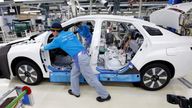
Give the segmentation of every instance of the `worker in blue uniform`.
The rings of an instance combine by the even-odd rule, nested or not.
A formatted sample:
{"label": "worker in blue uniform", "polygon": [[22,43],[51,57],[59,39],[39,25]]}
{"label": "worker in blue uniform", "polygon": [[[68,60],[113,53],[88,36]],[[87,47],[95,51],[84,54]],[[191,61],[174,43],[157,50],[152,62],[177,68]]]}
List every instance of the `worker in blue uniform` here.
{"label": "worker in blue uniform", "polygon": [[108,93],[104,87],[99,81],[96,76],[91,69],[89,61],[90,61],[90,57],[88,55],[86,50],[77,37],[73,32],[68,31],[64,31],[62,30],[62,26],[58,23],[54,23],[51,28],[52,34],[55,36],[52,42],[50,43],[49,43],[41,48],[43,50],[50,50],[56,48],[60,48],[70,55],[73,59],[74,62],[72,67],[71,74],[71,86],[68,92],[70,95],[74,95],[76,97],[80,97],[79,77],[81,73],[89,85],[93,87],[95,89],[99,96],[96,99],[97,101],[102,102],[110,100],[111,98],[110,94]]}
{"label": "worker in blue uniform", "polygon": [[85,38],[86,43],[85,41],[85,46],[87,49],[90,45],[92,40],[92,34],[90,30],[90,26],[86,25],[88,24],[82,23],[81,22],[76,24],[77,28],[76,32],[81,36],[84,38]]}

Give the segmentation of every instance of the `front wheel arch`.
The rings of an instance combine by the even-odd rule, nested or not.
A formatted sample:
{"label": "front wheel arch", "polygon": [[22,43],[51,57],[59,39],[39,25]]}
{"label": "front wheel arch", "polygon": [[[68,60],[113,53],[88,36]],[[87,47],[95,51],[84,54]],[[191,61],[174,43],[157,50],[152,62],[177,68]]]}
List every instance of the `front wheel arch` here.
{"label": "front wheel arch", "polygon": [[11,64],[11,68],[14,76],[16,76],[17,75],[16,70],[15,70],[18,64],[24,61],[28,62],[35,66],[37,69],[38,71],[39,69],[39,74],[41,78],[40,77],[41,80],[34,84],[29,84],[32,85],[36,85],[40,83],[43,78],[42,70],[40,68],[37,63],[36,63],[32,60],[28,58],[24,57],[19,57],[15,59],[14,59],[12,63]]}
{"label": "front wheel arch", "polygon": [[[18,57],[14,59],[11,64],[11,69],[13,73],[14,76],[16,76],[15,68],[18,63],[22,61],[26,61],[24,60],[29,61],[33,63],[38,66],[38,64],[31,59],[26,57]],[[39,68],[40,68],[40,67],[39,66]]]}

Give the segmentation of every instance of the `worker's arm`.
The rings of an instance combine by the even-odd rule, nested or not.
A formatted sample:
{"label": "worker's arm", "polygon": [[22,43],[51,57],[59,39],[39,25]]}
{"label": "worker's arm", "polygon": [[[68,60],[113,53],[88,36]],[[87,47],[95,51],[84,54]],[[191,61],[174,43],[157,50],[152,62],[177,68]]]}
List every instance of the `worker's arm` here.
{"label": "worker's arm", "polygon": [[50,43],[44,46],[42,47],[44,48],[40,48],[44,50],[49,50],[57,48],[59,48],[59,42],[57,42],[57,39],[52,39],[54,40]]}

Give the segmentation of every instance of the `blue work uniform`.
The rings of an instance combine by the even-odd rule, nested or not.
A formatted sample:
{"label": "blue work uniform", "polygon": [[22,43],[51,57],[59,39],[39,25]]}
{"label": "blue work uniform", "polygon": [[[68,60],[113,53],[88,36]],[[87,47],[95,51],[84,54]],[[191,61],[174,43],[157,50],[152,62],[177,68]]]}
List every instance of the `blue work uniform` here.
{"label": "blue work uniform", "polygon": [[71,88],[72,92],[76,95],[80,95],[79,78],[79,77],[81,73],[89,85],[93,87],[101,98],[106,98],[109,94],[103,86],[99,81],[95,74],[93,73],[92,69],[89,64],[90,58],[86,52],[85,49],[77,38],[74,33],[67,31],[61,31],[58,35],[58,36],[53,39],[53,41],[45,46],[44,45],[44,50],[48,50],[56,48],[60,48],[70,55],[73,59],[74,61],[71,72]]}
{"label": "blue work uniform", "polygon": [[86,42],[85,45],[86,48],[90,46],[92,38],[92,34],[91,34],[89,26],[85,24],[83,24],[79,26],[77,30],[77,32],[78,32],[80,36],[84,37]]}

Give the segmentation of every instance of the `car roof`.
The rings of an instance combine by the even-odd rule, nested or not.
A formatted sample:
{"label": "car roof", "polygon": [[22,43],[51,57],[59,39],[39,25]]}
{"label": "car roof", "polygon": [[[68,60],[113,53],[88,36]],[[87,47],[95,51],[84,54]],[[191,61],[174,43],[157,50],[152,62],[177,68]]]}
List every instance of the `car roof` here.
{"label": "car roof", "polygon": [[75,20],[82,20],[80,19],[85,20],[89,20],[102,19],[115,20],[128,21],[135,22],[139,23],[143,25],[149,25],[154,26],[155,24],[142,20],[141,19],[133,18],[133,16],[126,16],[112,15],[88,15],[84,16],[81,16],[74,18],[71,19],[66,22],[66,23],[65,23],[61,25],[69,25],[67,23]]}

